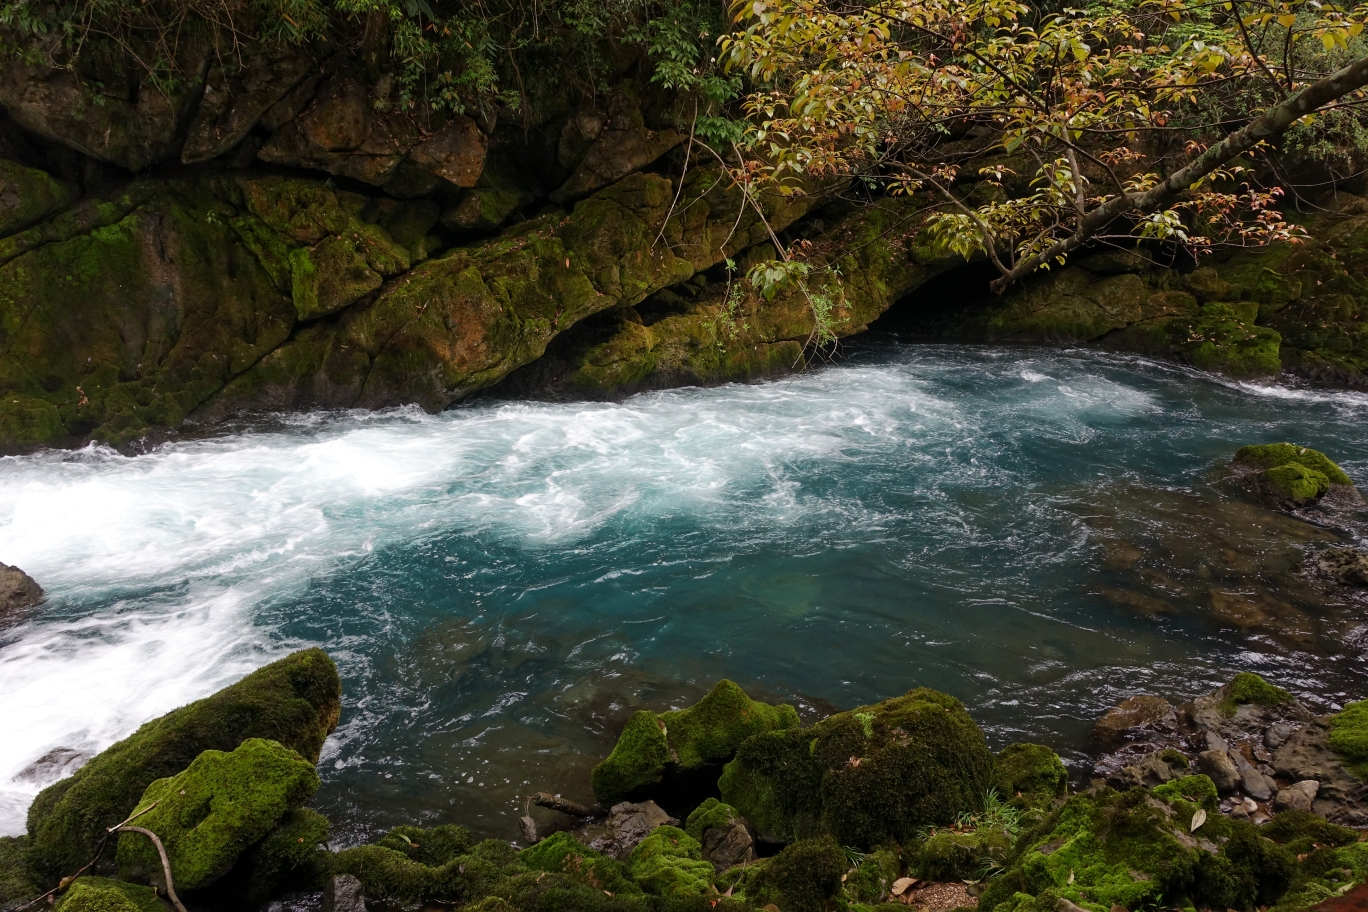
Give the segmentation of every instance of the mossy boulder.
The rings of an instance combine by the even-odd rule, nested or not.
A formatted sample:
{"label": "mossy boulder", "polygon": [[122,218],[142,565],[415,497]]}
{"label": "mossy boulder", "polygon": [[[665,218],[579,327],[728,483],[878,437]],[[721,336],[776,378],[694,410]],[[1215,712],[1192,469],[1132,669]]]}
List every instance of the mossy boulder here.
{"label": "mossy boulder", "polygon": [[43,892],[33,875],[29,854],[29,836],[11,837],[0,837],[0,908],[7,908],[11,905],[36,897]]}
{"label": "mossy boulder", "polygon": [[[136,809],[137,825],[156,833],[165,848],[178,889],[190,892],[207,888],[228,873],[246,850],[267,837],[287,815],[314,794],[321,782],[311,762],[275,741],[255,738],[245,740],[231,754],[210,749],[200,754],[183,773],[150,783]],[[142,834],[127,832],[119,836],[117,858],[121,876],[130,879],[150,878],[155,882],[164,880],[158,853],[150,840]]]}
{"label": "mossy boulder", "polygon": [[95,876],[83,876],[74,880],[56,904],[54,912],[168,912],[170,906],[162,901],[152,888]]}
{"label": "mossy boulder", "polygon": [[921,687],[901,697],[834,715],[809,728],[780,730],[750,737],[742,746],[719,780],[722,799],[746,816],[763,836],[785,842],[829,834],[845,845],[868,848],[889,841],[910,842],[922,827],[948,825],[962,812],[978,809],[993,783],[993,761],[981,731],[956,698]]}
{"label": "mossy boulder", "polygon": [[[775,856],[739,873],[736,886],[748,904],[761,907],[772,904],[787,912],[828,912],[841,906],[842,878],[851,866],[841,846],[830,836],[799,841],[787,846]],[[887,873],[881,869],[878,874],[867,872],[867,876],[887,877]],[[886,862],[878,867],[893,867]]]}
{"label": "mossy boulder", "polygon": [[1329,722],[1330,729],[1329,746],[1342,756],[1349,771],[1362,779],[1368,779],[1368,700],[1347,704],[1342,711],[1330,717]]}
{"label": "mossy boulder", "polygon": [[309,808],[296,808],[285,815],[271,833],[244,853],[232,869],[216,886],[216,891],[234,894],[244,906],[259,906],[272,897],[288,891],[318,890],[324,887],[330,869],[331,857],[325,846],[331,825],[325,816]]}
{"label": "mossy boulder", "polygon": [[1317,501],[1336,486],[1353,491],[1352,481],[1341,468],[1320,451],[1288,443],[1245,446],[1236,452],[1233,468],[1244,485],[1259,496],[1279,504],[1301,506]]}
{"label": "mossy boulder", "polygon": [[1228,718],[1233,717],[1241,705],[1252,705],[1266,707],[1284,706],[1294,702],[1291,694],[1282,688],[1270,684],[1257,674],[1250,672],[1242,672],[1236,674],[1229,683],[1222,688],[1223,694],[1219,705],[1221,710]]}
{"label": "mossy boulder", "polygon": [[1002,827],[986,826],[965,830],[950,828],[932,832],[921,844],[915,856],[915,870],[920,878],[940,882],[979,878],[989,866],[1001,866],[1010,855],[1013,844],[1012,835]]}
{"label": "mossy boulder", "polygon": [[315,763],[326,737],[336,725],[340,709],[341,686],[335,665],[321,649],[302,650],[260,669],[222,691],[145,724],[133,734],[97,755],[76,773],[42,791],[29,809],[28,820],[34,863],[41,876],[54,882],[89,861],[104,831],[130,815],[151,783],[183,771],[205,750],[232,751],[249,738],[273,739]]}
{"label": "mossy boulder", "polygon": [[[415,903],[431,900],[471,902],[492,895],[511,896],[509,880],[532,870],[521,862],[520,854],[506,842],[491,839],[472,845],[468,834],[460,827],[442,826],[428,830],[412,827],[397,827],[377,844],[359,846],[336,853],[332,859],[331,874],[352,874],[360,880],[368,899]],[[539,870],[533,877],[547,878],[553,876]],[[567,878],[558,878],[558,882],[575,882]]]}
{"label": "mossy boulder", "polygon": [[519,862],[537,870],[564,874],[590,886],[613,894],[640,893],[641,889],[626,877],[623,864],[584,846],[568,833],[561,831],[523,850],[518,855]]}
{"label": "mossy boulder", "polygon": [[628,874],[635,883],[648,893],[659,896],[700,896],[711,891],[714,874],[713,865],[702,858],[700,843],[686,832],[671,826],[662,826],[655,830],[638,844],[629,855],[626,864]]}
{"label": "mossy boulder", "polygon": [[644,709],[630,717],[611,754],[591,771],[591,782],[596,798],[607,806],[632,797],[640,797],[670,772],[694,772],[727,763],[747,738],[765,732],[795,728],[801,723],[795,709],[787,705],[773,706],[750,699],[737,684],[723,679],[697,704],[687,709],[657,714]]}
{"label": "mossy boulder", "polygon": [[1069,776],[1060,758],[1049,748],[1043,745],[1023,742],[1009,745],[994,757],[994,786],[1003,801],[1020,799],[1022,803],[1032,806],[1047,805],[1066,794]]}
{"label": "mossy boulder", "polygon": [[892,886],[902,874],[902,865],[898,854],[889,849],[880,849],[863,856],[855,870],[846,873],[843,891],[849,901],[870,905],[881,903],[890,898]]}

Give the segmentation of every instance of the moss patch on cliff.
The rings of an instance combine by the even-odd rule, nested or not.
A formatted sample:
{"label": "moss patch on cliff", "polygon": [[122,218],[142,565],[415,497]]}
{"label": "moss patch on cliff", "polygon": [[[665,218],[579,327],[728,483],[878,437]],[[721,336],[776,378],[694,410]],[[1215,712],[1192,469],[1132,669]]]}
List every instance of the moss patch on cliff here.
{"label": "moss patch on cliff", "polygon": [[712,864],[702,859],[700,843],[681,829],[670,826],[663,826],[656,829],[632,850],[626,862],[627,871],[635,883],[648,893],[660,896],[701,896],[711,890],[714,871]]}
{"label": "moss patch on cliff", "polygon": [[35,868],[53,882],[88,862],[105,830],[129,816],[152,781],[178,774],[205,750],[231,751],[248,738],[264,738],[277,741],[315,763],[324,740],[336,724],[340,708],[340,682],[334,664],[321,649],[307,649],[266,666],[212,696],[190,704],[142,726],[133,734],[102,752],[74,774],[42,791],[29,809],[28,822]]}
{"label": "moss patch on cliff", "polygon": [[881,703],[833,715],[810,728],[775,731],[750,737],[718,780],[723,800],[741,812],[763,834],[786,842],[828,833],[845,845],[873,847],[890,840],[910,843],[921,827],[947,825],[960,813],[977,809],[993,782],[993,764],[982,734],[957,699],[923,688]]}

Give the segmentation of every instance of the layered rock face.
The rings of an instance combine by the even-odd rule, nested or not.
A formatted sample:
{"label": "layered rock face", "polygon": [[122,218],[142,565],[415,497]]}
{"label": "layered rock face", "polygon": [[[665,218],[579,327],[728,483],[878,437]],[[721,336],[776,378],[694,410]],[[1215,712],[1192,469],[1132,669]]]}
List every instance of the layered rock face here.
{"label": "layered rock face", "polygon": [[[505,395],[618,398],[642,389],[753,379],[804,368],[834,339],[866,331],[892,306],[920,337],[978,341],[1080,341],[1183,359],[1198,367],[1253,378],[1290,370],[1320,381],[1362,385],[1368,368],[1368,326],[1363,313],[1368,202],[1342,194],[1306,223],[1313,243],[1223,255],[1178,269],[1134,252],[1094,254],[991,300],[975,267],[937,248],[923,228],[931,201],[920,197],[844,200],[830,183],[790,196],[742,191],[715,161],[689,145],[681,98],[660,90],[640,64],[620,64],[598,92],[550,97],[516,116],[408,107],[395,75],[343,48],[245,44],[231,62],[194,39],[179,44],[175,85],[132,73],[121,86],[76,77],[44,37],[27,36],[30,51],[0,65],[0,438],[0,453],[97,441],[123,446],[199,424],[264,410],[417,405],[437,411],[496,384]],[[813,273],[808,283],[761,294],[744,279],[748,269],[796,242]]]}

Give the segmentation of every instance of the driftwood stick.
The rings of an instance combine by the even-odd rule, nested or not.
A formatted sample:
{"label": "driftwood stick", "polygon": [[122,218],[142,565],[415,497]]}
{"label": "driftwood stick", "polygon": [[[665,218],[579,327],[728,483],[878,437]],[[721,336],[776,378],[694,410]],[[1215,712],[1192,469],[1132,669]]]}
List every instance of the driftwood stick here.
{"label": "driftwood stick", "polygon": [[601,816],[604,812],[602,808],[596,805],[591,807],[579,804],[546,792],[538,792],[532,796],[531,801],[538,806],[557,811],[579,818],[591,818]]}
{"label": "driftwood stick", "polygon": [[167,896],[179,912],[186,912],[185,908],[181,903],[176,895],[169,860],[163,845],[157,835],[150,830],[140,827],[121,825],[118,830],[137,833],[147,836],[153,843],[161,860],[165,878]]}

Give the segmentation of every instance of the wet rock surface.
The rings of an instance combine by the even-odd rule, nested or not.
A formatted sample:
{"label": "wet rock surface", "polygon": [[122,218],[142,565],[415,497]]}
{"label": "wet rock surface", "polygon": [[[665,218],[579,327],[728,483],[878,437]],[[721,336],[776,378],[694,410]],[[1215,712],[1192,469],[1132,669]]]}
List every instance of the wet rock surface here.
{"label": "wet rock surface", "polygon": [[613,806],[605,819],[591,822],[570,831],[571,835],[588,847],[616,859],[624,859],[648,835],[661,826],[679,826],[681,822],[667,813],[653,801],[638,802],[622,802]]}
{"label": "wet rock surface", "polygon": [[1242,818],[1267,819],[1280,810],[1309,810],[1334,822],[1350,826],[1368,826],[1368,785],[1347,769],[1345,758],[1329,746],[1330,727],[1326,717],[1318,717],[1287,694],[1246,673],[1218,690],[1176,707],[1173,718],[1154,719],[1114,733],[1126,743],[1097,760],[1095,775],[1113,787],[1154,786],[1198,773],[1209,777],[1222,799],[1221,809]]}
{"label": "wet rock surface", "polygon": [[18,568],[0,563],[0,627],[17,622],[40,604],[43,598],[43,590],[32,578]]}

